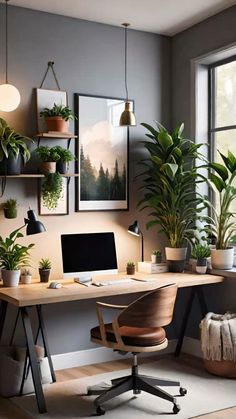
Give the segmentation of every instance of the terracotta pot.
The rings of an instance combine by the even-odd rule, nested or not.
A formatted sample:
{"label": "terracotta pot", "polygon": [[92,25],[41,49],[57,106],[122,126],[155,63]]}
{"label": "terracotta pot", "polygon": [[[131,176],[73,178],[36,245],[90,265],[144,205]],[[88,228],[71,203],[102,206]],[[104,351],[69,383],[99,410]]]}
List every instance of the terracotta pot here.
{"label": "terracotta pot", "polygon": [[54,117],[47,117],[45,118],[46,126],[48,131],[62,132],[67,133],[69,128],[69,122],[64,120],[62,117],[56,116]]}
{"label": "terracotta pot", "polygon": [[44,174],[53,173],[57,172],[56,171],[56,162],[41,162],[40,167],[40,172]]}

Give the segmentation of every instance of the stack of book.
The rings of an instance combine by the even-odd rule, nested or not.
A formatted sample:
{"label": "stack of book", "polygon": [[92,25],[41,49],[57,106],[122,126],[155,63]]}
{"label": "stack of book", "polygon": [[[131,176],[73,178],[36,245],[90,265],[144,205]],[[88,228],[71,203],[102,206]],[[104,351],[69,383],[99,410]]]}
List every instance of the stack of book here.
{"label": "stack of book", "polygon": [[166,263],[154,263],[147,261],[143,261],[145,262],[138,262],[138,272],[143,272],[151,274],[154,274],[168,272],[168,267]]}

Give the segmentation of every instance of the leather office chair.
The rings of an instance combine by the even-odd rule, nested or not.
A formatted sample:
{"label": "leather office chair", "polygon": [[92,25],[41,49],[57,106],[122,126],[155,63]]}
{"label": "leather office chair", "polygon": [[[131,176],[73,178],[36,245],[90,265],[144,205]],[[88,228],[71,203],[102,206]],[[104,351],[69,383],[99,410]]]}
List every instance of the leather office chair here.
{"label": "leather office chair", "polygon": [[[165,332],[163,326],[169,325],[172,320],[174,307],[177,291],[177,284],[171,284],[147,293],[129,305],[125,306],[114,305],[97,302],[97,313],[99,324],[100,325],[91,329],[91,340],[101,345],[123,353],[131,352],[133,355],[132,375],[112,380],[112,385],[109,389],[102,392],[95,400],[95,406],[97,410],[97,415],[101,415],[106,412],[100,406],[105,402],[125,392],[132,390],[134,394],[139,394],[142,390],[157,396],[173,403],[173,413],[178,413],[180,408],[175,397],[157,387],[158,385],[163,386],[180,386],[180,382],[138,375],[137,353],[159,351],[166,348],[168,344]],[[123,311],[115,318],[112,323],[104,324],[102,309],[118,309]],[[180,396],[185,395],[187,391],[180,387]]]}

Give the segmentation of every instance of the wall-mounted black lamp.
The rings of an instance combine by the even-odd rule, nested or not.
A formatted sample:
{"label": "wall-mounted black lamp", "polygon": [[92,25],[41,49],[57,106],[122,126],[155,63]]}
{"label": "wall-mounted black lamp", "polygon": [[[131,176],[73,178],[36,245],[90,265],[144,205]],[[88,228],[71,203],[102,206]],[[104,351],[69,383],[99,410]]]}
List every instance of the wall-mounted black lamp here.
{"label": "wall-mounted black lamp", "polygon": [[26,226],[26,235],[31,235],[41,233],[46,231],[45,227],[44,227],[43,223],[38,220],[34,211],[30,209],[30,210],[27,211],[27,216],[29,217],[24,219],[25,225],[20,228],[22,228]]}
{"label": "wall-mounted black lamp", "polygon": [[138,237],[141,237],[141,261],[144,261],[144,243],[143,234],[141,230],[140,229],[138,221],[136,220],[133,224],[129,226],[128,231],[129,233],[134,235]]}

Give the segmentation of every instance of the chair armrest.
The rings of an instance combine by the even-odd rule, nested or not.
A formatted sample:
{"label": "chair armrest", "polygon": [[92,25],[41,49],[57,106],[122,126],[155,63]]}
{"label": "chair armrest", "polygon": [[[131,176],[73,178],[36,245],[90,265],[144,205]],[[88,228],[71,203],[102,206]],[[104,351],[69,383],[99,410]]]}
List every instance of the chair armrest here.
{"label": "chair armrest", "polygon": [[121,310],[126,308],[129,306],[125,305],[117,305],[111,304],[100,302],[96,302],[97,306],[99,306],[109,309],[109,308],[114,309],[121,309]]}
{"label": "chair armrest", "polygon": [[106,334],[104,320],[103,316],[102,311],[103,308],[110,309],[115,309],[122,310],[128,307],[127,306],[126,304],[125,306],[119,305],[115,305],[106,303],[98,302],[96,304],[96,308],[97,316],[99,324],[101,335],[102,341],[105,345],[107,341],[106,336]]}

